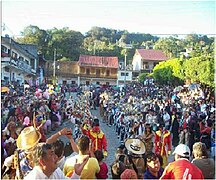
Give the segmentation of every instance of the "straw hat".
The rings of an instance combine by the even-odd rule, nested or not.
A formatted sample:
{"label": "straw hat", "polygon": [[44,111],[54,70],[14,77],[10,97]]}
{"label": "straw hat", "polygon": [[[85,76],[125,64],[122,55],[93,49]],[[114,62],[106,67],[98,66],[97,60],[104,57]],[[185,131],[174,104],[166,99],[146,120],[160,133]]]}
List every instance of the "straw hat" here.
{"label": "straw hat", "polygon": [[41,138],[41,136],[40,132],[36,130],[33,126],[29,126],[31,127],[27,127],[22,130],[20,135],[18,136],[17,141],[17,146],[19,149],[26,150],[30,149],[36,145],[37,145],[37,144]]}
{"label": "straw hat", "polygon": [[143,141],[141,139],[135,138],[128,138],[127,140],[126,138],[125,145],[126,149],[134,154],[144,154],[146,151],[145,145]]}

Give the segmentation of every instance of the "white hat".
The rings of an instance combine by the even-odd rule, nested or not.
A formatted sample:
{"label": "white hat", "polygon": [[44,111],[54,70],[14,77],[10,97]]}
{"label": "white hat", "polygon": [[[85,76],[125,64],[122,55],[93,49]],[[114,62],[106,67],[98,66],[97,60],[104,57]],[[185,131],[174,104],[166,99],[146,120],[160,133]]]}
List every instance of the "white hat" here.
{"label": "white hat", "polygon": [[190,150],[188,146],[184,144],[179,144],[175,149],[173,153],[173,154],[177,154],[184,157],[190,157]]}
{"label": "white hat", "polygon": [[146,150],[145,145],[143,141],[137,138],[128,138],[127,140],[126,138],[125,145],[126,149],[131,152],[135,154],[144,154]]}

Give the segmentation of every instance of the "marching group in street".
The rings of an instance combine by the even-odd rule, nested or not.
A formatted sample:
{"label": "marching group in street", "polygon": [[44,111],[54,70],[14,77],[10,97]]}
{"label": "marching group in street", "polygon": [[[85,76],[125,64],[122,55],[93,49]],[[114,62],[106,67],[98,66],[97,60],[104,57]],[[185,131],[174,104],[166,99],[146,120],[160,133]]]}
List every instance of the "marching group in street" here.
{"label": "marching group in street", "polygon": [[[55,86],[44,84],[43,86],[26,88],[23,93],[19,93],[19,88],[13,86],[13,91],[2,94],[1,103],[1,131],[2,139],[1,148],[2,178],[17,179],[106,179],[110,178],[115,179],[215,179],[215,94],[206,88],[188,86],[184,87],[156,86],[153,81],[148,80],[143,84],[134,82],[121,89],[111,87],[103,88],[90,87],[77,92],[76,99],[67,92],[66,86]],[[108,148],[107,138],[112,139],[114,137],[107,137],[100,127],[102,123],[110,127],[119,142],[115,154],[109,153]],[[115,156],[115,161],[111,164],[107,164],[105,160],[106,156]],[[60,127],[66,122],[73,124],[74,129]],[[99,110],[100,117],[93,116],[90,110]],[[59,137],[66,136],[69,143],[65,144]],[[174,154],[174,161],[170,162],[169,157]],[[57,130],[57,132],[47,138],[51,132]],[[111,177],[107,174],[111,170]]]}

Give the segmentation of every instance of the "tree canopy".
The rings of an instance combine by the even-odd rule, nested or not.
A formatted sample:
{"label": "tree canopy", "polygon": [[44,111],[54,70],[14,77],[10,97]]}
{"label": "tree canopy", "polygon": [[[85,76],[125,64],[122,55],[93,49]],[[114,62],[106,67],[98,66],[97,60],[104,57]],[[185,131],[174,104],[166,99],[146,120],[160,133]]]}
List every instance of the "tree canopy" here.
{"label": "tree canopy", "polygon": [[21,43],[34,44],[38,46],[39,54],[43,54],[46,60],[53,60],[54,49],[57,51],[56,60],[67,61],[65,60],[77,61],[80,54],[85,54],[103,56],[117,56],[120,60],[124,60],[125,50],[125,46],[128,44],[132,45],[132,49],[127,49],[127,63],[131,63],[136,49],[140,48],[147,49],[159,49],[163,51],[169,59],[166,62],[162,62],[155,66],[152,74],[148,74],[140,75],[140,80],[147,76],[152,75],[158,83],[178,85],[176,84],[181,84],[188,78],[193,82],[198,82],[214,87],[214,38],[196,34],[189,34],[184,38],[180,38],[176,35],[164,38],[142,33],[130,33],[126,30],[117,30],[94,26],[87,32],[84,35],[80,32],[71,30],[67,27],[60,29],[55,28],[47,30],[43,30],[36,26],[30,25],[23,30],[22,37],[17,38],[16,40]]}

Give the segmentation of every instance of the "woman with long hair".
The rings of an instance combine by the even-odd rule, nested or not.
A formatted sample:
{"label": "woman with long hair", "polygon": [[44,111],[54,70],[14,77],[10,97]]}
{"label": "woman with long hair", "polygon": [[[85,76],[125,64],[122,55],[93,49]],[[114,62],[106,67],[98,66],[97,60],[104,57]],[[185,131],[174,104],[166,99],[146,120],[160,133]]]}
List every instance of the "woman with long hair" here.
{"label": "woman with long hair", "polygon": [[152,152],[153,148],[153,143],[154,131],[153,133],[152,128],[150,124],[146,124],[145,126],[145,130],[143,136],[144,142],[145,140],[146,149],[146,153],[148,153]]}

